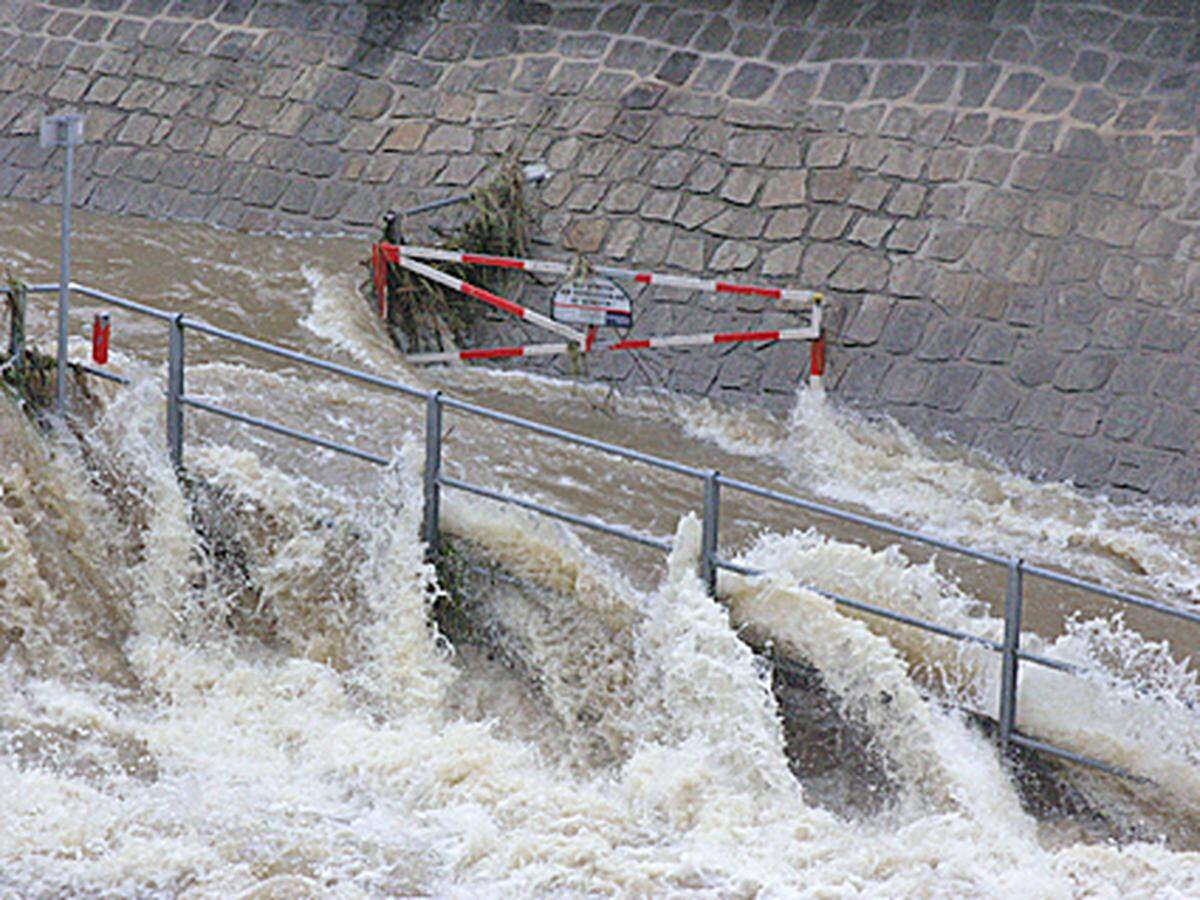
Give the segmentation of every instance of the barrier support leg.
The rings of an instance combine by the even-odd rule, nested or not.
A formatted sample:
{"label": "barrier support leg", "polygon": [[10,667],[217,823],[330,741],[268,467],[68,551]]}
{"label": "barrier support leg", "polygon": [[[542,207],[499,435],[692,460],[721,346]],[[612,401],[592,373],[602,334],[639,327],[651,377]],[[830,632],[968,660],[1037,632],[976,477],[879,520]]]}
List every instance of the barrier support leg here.
{"label": "barrier support leg", "polygon": [[177,471],[183,468],[183,410],[185,351],[184,340],[184,317],[176,314],[169,323],[169,351],[167,381],[167,441],[170,460]]}
{"label": "barrier support leg", "polygon": [[1005,610],[1005,628],[1002,649],[1002,660],[999,720],[999,740],[1001,755],[1008,757],[1011,747],[1011,737],[1015,724],[1017,705],[1019,653],[1023,598],[1023,560],[1011,559],[1008,566],[1007,588]]}
{"label": "barrier support leg", "polygon": [[424,484],[424,507],[422,536],[427,546],[429,555],[433,557],[439,552],[440,484],[442,425],[442,406],[439,391],[434,391],[427,395],[426,416]]}
{"label": "barrier support leg", "polygon": [[717,567],[716,562],[719,546],[719,473],[713,469],[705,476],[704,487],[702,538],[700,565],[700,574],[701,580],[709,596],[716,598]]}

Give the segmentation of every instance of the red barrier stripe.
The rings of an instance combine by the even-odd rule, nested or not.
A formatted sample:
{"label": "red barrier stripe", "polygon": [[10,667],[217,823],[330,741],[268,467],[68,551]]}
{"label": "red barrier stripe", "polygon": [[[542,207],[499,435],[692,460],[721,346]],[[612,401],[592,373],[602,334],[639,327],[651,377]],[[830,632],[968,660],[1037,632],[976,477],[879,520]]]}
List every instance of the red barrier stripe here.
{"label": "red barrier stripe", "polygon": [[510,258],[470,254],[461,254],[461,262],[465,264],[476,264],[503,268],[516,269],[520,270],[526,268],[526,262],[522,260]]}
{"label": "red barrier stripe", "polygon": [[635,281],[639,283],[646,284],[651,283],[653,275],[649,274],[642,273],[635,275]]}
{"label": "red barrier stripe", "polygon": [[739,332],[713,335],[713,343],[717,344],[747,341],[763,341],[778,340],[780,335],[778,330],[772,331],[748,332]]}
{"label": "red barrier stripe", "polygon": [[483,349],[462,351],[459,355],[462,360],[481,359],[504,358],[520,357],[524,355],[524,347],[508,347],[504,348]]}
{"label": "red barrier stripe", "polygon": [[774,299],[781,299],[783,292],[779,289],[733,284],[721,282],[717,282],[715,288],[717,292],[731,293],[741,295],[759,296]]}
{"label": "red barrier stripe", "polygon": [[651,347],[651,341],[648,339],[631,339],[619,341],[609,346],[605,349],[612,350],[646,349]]}
{"label": "red barrier stripe", "polygon": [[519,305],[483,289],[465,282],[461,282],[459,290],[466,295],[490,304],[500,309],[523,319],[526,314],[526,309]]}
{"label": "red barrier stripe", "polygon": [[811,344],[810,358],[811,366],[810,371],[811,375],[817,377],[823,376],[825,368],[825,337],[823,331],[818,338]]}

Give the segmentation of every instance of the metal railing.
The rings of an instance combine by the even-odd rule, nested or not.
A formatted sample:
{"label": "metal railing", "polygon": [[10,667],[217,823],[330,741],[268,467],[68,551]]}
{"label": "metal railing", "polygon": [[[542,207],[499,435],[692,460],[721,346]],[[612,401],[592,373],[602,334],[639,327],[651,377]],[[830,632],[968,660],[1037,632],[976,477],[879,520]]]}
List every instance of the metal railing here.
{"label": "metal railing", "polygon": [[[974,548],[807,499],[561,429],[409,385],[220,328],[197,319],[148,306],[72,282],[70,290],[88,298],[162,321],[168,326],[168,344],[166,436],[169,457],[175,468],[182,468],[184,457],[184,409],[190,408],[382,466],[391,463],[387,457],[231,409],[185,392],[185,335],[190,330],[425,402],[424,502],[422,536],[432,554],[439,552],[441,490],[447,487],[534,512],[571,524],[668,553],[672,542],[450,476],[442,472],[443,417],[449,409],[701,481],[703,488],[703,516],[699,576],[710,594],[716,596],[719,570],[750,576],[766,574],[761,570],[741,565],[720,556],[719,527],[722,488],[735,491],[1003,568],[1006,572],[1003,640],[994,640],[808,585],[800,585],[844,608],[991,650],[1001,656],[1000,699],[995,720],[1000,751],[1007,757],[1016,745],[1137,781],[1147,780],[1116,766],[1020,733],[1016,728],[1020,666],[1023,661],[1073,675],[1087,674],[1082,666],[1023,650],[1020,645],[1025,576],[1031,576],[1179,620],[1200,624],[1200,614],[1113,589],[1008,556]],[[58,292],[57,283],[29,286],[29,293]],[[87,373],[119,381],[125,380],[85,365],[74,364]]]}

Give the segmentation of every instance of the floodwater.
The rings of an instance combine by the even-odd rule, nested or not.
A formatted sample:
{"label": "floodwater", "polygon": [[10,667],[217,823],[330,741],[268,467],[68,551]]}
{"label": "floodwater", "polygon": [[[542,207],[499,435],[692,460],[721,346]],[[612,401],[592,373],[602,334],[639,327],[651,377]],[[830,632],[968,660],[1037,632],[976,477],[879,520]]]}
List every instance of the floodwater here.
{"label": "floodwater", "polygon": [[[991,745],[945,702],[994,715],[999,668],[995,655],[888,622],[848,616],[804,584],[999,640],[1005,571],[726,490],[722,499],[721,553],[771,574],[761,580],[722,575],[723,606],[708,601],[694,576],[700,482],[447,410],[444,467],[450,475],[674,541],[672,557],[447,490],[442,527],[530,587],[522,594],[497,582],[471,601],[490,610],[489,646],[455,645],[428,618],[440,586],[419,542],[423,404],[189,331],[187,393],[393,459],[386,469],[188,409],[185,457],[222,524],[199,525],[166,459],[162,391],[167,334],[161,322],[113,310],[111,368],[134,380],[130,388],[96,384],[96,408],[81,436],[60,427],[47,443],[6,402],[0,413],[0,888],[19,894],[66,892],[271,896],[615,894],[632,895],[1193,895],[1200,889],[1200,686],[1191,663],[1200,629],[1027,578],[1025,647],[1088,668],[1082,677],[1024,665],[1017,724],[1024,732],[1152,779],[1141,786],[1072,768],[1063,777],[1123,838],[1115,844],[1069,817],[1031,817]],[[1102,582],[1188,609],[1200,602],[1200,509],[1115,505],[1060,484],[1037,485],[985,459],[862,419],[800,389],[789,416],[495,369],[405,367],[358,293],[365,241],[257,236],[77,213],[74,280],[229,329],[429,389]],[[790,773],[769,680],[739,633],[814,664],[847,717],[863,724],[899,790],[872,818],[818,800]],[[56,279],[56,211],[0,204],[4,266],[32,283]],[[83,360],[94,303],[76,300],[72,353]],[[48,342],[54,298],[31,301],[30,333]]]}

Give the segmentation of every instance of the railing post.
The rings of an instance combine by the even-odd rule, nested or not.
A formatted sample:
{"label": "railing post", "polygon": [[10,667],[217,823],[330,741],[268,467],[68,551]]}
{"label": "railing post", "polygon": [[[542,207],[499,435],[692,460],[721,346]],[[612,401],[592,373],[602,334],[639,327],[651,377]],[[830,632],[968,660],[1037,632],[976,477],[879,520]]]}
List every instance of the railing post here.
{"label": "railing post", "polygon": [[9,344],[10,363],[18,384],[22,383],[25,365],[25,337],[27,298],[26,288],[24,284],[14,279],[6,290],[10,309],[11,325]]}
{"label": "railing post", "polygon": [[716,597],[717,567],[716,560],[718,556],[719,540],[719,472],[712,470],[705,475],[703,509],[702,540],[700,562],[700,577],[709,596]]}
{"label": "railing post", "polygon": [[999,739],[1001,754],[1005,756],[1009,754],[1012,734],[1015,722],[1017,707],[1019,652],[1023,601],[1023,560],[1016,558],[1010,560],[1008,567],[1007,588],[1005,610],[1005,628],[1002,649],[1002,660],[999,720]]}
{"label": "railing post", "polygon": [[167,382],[167,441],[169,454],[172,464],[178,471],[183,465],[183,408],[185,355],[184,334],[184,316],[177,313],[169,322],[169,352]]}
{"label": "railing post", "polygon": [[426,415],[424,486],[424,509],[422,535],[431,557],[436,555],[439,550],[440,490],[441,447],[442,435],[442,406],[439,391],[432,391],[427,396]]}

